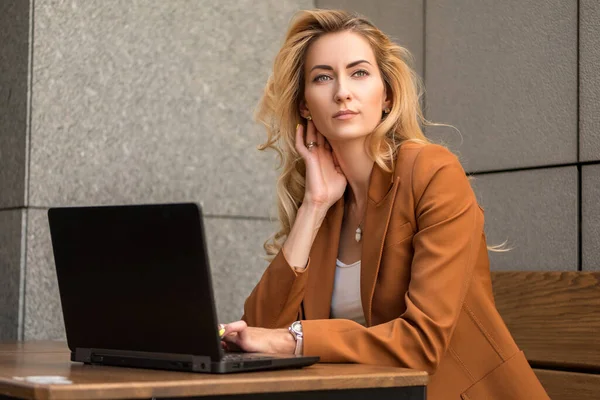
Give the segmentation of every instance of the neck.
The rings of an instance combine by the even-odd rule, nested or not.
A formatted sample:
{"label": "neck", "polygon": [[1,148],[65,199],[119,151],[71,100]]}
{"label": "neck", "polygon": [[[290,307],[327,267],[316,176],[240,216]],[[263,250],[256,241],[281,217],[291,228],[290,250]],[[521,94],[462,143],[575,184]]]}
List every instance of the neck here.
{"label": "neck", "polygon": [[355,140],[334,142],[330,142],[336,156],[341,169],[345,176],[348,182],[349,188],[347,202],[353,202],[359,215],[363,215],[366,204],[370,177],[373,167],[373,162],[367,154],[365,147],[365,138],[361,138]]}

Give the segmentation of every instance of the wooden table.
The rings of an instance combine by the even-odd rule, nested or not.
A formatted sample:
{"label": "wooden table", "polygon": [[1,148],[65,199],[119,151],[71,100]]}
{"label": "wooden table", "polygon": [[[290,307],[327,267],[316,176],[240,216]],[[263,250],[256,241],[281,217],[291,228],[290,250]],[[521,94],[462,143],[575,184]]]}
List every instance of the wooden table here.
{"label": "wooden table", "polygon": [[384,399],[425,400],[426,394],[427,373],[408,369],[350,364],[317,364],[301,369],[256,372],[220,375],[87,365],[70,362],[70,353],[64,342],[25,342],[21,343],[0,343],[0,399],[120,399],[194,397],[205,399],[336,399],[345,400],[371,398]]}

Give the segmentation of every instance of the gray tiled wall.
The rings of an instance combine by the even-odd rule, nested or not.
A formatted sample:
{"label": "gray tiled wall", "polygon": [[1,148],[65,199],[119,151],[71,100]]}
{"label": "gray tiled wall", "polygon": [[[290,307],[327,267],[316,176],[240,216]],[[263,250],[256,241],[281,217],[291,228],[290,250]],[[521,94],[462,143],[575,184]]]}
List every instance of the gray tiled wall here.
{"label": "gray tiled wall", "polygon": [[29,0],[2,0],[0,4],[0,37],[2,41],[0,48],[0,209],[24,206],[26,161],[28,69],[30,12]]}
{"label": "gray tiled wall", "polygon": [[490,252],[490,261],[492,270],[577,270],[578,245],[577,210],[577,190],[578,180],[576,167],[564,167],[489,174],[476,176],[471,182],[480,203],[485,210],[485,228],[488,245],[496,245],[507,241],[506,247],[514,250],[500,253]]}
{"label": "gray tiled wall", "polygon": [[64,329],[60,298],[58,293],[57,280],[54,265],[53,255],[46,212],[48,210],[34,209],[29,209],[27,219],[27,237],[25,302],[24,325],[24,340],[49,339],[64,339]]}
{"label": "gray tiled wall", "polygon": [[0,341],[5,340],[15,340],[18,338],[19,326],[21,273],[21,253],[22,245],[21,240],[24,229],[23,224],[22,225],[24,209],[16,209],[14,210],[0,210]]}
{"label": "gray tiled wall", "polygon": [[459,0],[453,1],[431,0],[426,2],[426,51],[425,80],[427,88],[427,118],[433,121],[457,126],[463,137],[450,128],[428,128],[429,136],[448,145],[462,155],[465,167],[469,172],[573,162],[577,161],[577,0],[545,0],[536,2],[479,0]]}
{"label": "gray tiled wall", "polygon": [[580,0],[580,8],[580,107],[580,161],[600,160],[600,71],[598,67],[600,63],[600,2],[596,0]]}
{"label": "gray tiled wall", "polygon": [[266,216],[272,213],[275,154],[256,152],[256,147],[265,137],[263,129],[252,121],[253,111],[260,96],[289,19],[296,9],[312,6],[310,1],[255,1],[217,2],[212,1],[126,2],[111,0],[100,3],[71,1],[57,2],[40,0],[35,2],[34,80],[31,148],[30,203],[36,206],[202,200],[208,214]]}
{"label": "gray tiled wall", "polygon": [[600,164],[588,165],[582,167],[582,267],[584,271],[593,270],[600,271],[600,174]]}
{"label": "gray tiled wall", "polygon": [[20,295],[23,265],[21,258],[22,246],[22,239],[24,232],[23,219],[26,190],[26,162],[27,112],[30,8],[29,0],[5,0],[0,3],[0,37],[2,41],[0,48],[0,341],[18,339],[20,331],[19,323],[21,314]]}

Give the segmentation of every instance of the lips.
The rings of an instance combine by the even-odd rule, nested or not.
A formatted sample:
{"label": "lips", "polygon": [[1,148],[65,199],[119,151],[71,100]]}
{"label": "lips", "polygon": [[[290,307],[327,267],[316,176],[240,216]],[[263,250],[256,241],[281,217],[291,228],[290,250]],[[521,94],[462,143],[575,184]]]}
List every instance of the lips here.
{"label": "lips", "polygon": [[332,116],[334,117],[332,118],[337,118],[346,115],[354,115],[358,114],[357,112],[350,110],[341,110]]}

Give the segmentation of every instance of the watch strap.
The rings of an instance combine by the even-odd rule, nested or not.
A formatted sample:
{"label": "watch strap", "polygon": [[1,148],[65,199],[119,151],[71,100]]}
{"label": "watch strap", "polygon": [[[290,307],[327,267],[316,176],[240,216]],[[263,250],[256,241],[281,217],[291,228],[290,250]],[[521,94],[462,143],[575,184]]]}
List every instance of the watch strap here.
{"label": "watch strap", "polygon": [[303,355],[303,337],[301,336],[296,336],[296,344],[294,352],[295,355],[299,356]]}
{"label": "watch strap", "polygon": [[299,321],[295,321],[288,329],[288,330],[295,340],[296,344],[294,351],[295,356],[296,355],[302,355],[303,349],[303,333],[301,332],[296,332],[293,328],[295,324],[300,324],[300,329],[301,327],[301,322]]}

